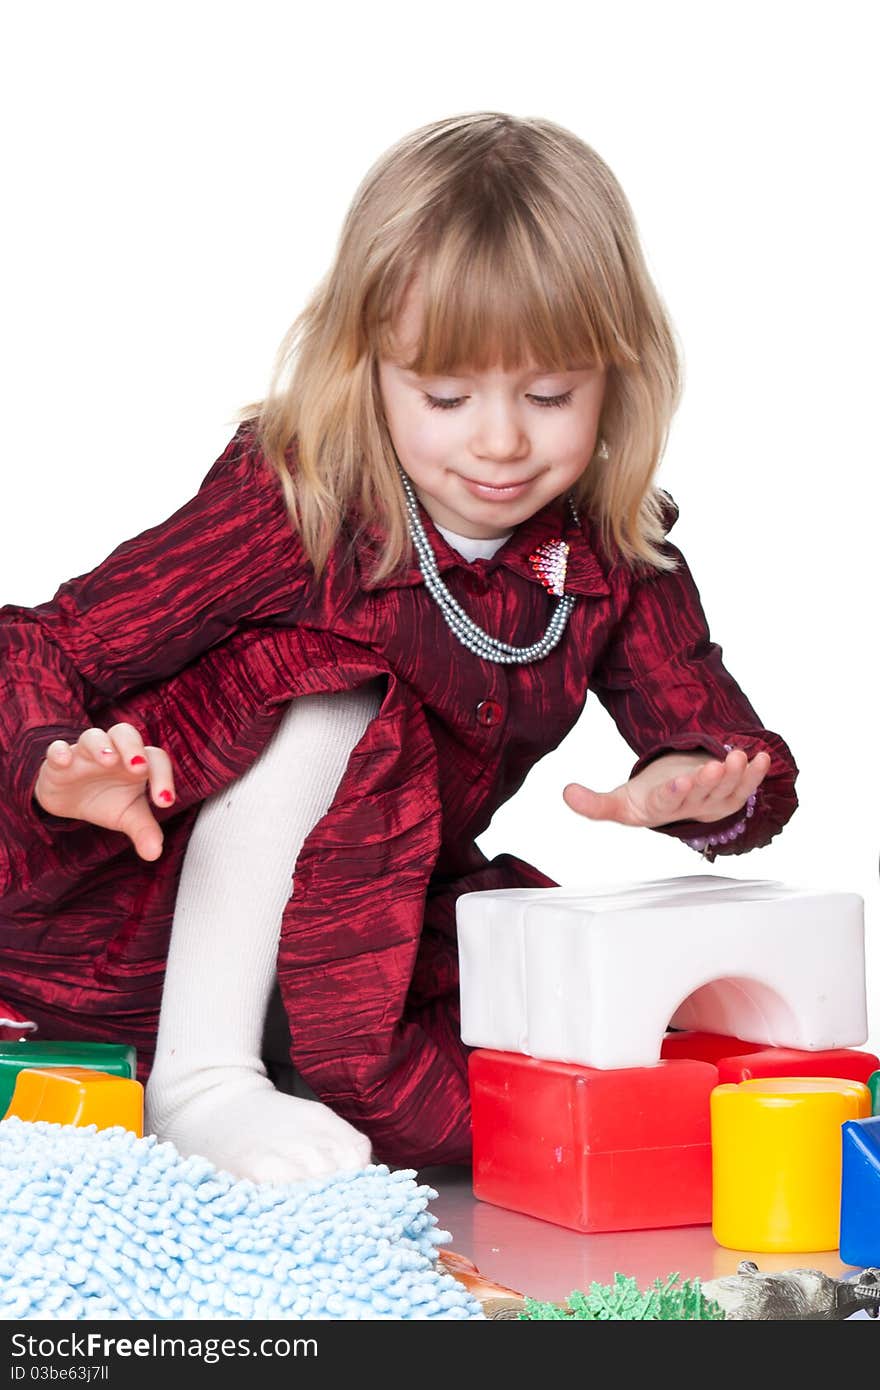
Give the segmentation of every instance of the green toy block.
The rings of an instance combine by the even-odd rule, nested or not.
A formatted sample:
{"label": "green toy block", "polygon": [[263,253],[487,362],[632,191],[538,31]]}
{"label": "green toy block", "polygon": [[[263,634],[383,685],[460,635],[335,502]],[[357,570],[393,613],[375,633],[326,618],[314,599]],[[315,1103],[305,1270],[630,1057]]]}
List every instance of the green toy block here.
{"label": "green toy block", "polygon": [[92,1042],[25,1041],[0,1043],[0,1117],[5,1116],[11,1102],[19,1072],[27,1068],[55,1066],[84,1067],[136,1080],[136,1050],[133,1046]]}
{"label": "green toy block", "polygon": [[872,1104],[872,1116],[880,1115],[880,1069],[872,1073],[868,1079],[867,1083],[871,1094]]}

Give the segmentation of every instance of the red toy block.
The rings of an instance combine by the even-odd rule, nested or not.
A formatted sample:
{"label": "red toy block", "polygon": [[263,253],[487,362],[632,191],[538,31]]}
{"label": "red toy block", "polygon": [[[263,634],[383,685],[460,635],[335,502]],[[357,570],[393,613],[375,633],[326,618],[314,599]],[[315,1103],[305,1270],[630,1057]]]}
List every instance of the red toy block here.
{"label": "red toy block", "polygon": [[712,1220],[710,1094],[719,1081],[716,1068],[706,1061],[687,1059],[663,1061],[651,1067],[604,1070],[479,1048],[469,1056],[473,1143],[473,1192],[478,1199],[585,1233],[706,1224]]}
{"label": "red toy block", "polygon": [[872,1053],[847,1048],[814,1051],[769,1047],[761,1043],[746,1042],[730,1036],[696,1031],[682,1031],[665,1035],[661,1047],[661,1057],[668,1060],[686,1058],[705,1060],[717,1066],[720,1083],[736,1083],[753,1078],[776,1076],[817,1076],[854,1080],[867,1084],[871,1075],[880,1065],[880,1060]]}
{"label": "red toy block", "polygon": [[872,1073],[880,1064],[880,1060],[874,1054],[852,1049],[837,1049],[813,1051],[778,1048],[766,1048],[743,1055],[729,1055],[717,1060],[720,1083],[736,1083],[754,1078],[777,1076],[811,1076],[852,1080],[867,1084]]}
{"label": "red toy block", "polygon": [[684,1059],[702,1060],[715,1064],[722,1058],[735,1055],[741,1057],[754,1051],[763,1051],[767,1045],[760,1043],[751,1043],[731,1036],[697,1031],[681,1031],[664,1035],[661,1046],[661,1059]]}

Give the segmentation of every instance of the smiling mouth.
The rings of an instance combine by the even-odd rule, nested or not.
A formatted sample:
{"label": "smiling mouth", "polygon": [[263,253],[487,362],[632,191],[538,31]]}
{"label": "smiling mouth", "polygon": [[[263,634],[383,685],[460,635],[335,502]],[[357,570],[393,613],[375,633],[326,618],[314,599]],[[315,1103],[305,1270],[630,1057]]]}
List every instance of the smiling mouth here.
{"label": "smiling mouth", "polygon": [[501,494],[518,491],[534,480],[530,478],[519,482],[507,485],[496,485],[473,479],[465,478],[464,481],[472,486]]}

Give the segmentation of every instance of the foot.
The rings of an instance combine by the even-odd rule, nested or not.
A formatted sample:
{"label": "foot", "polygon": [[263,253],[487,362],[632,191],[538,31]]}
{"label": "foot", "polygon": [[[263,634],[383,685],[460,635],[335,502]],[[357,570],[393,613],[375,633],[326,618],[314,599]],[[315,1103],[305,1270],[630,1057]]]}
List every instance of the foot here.
{"label": "foot", "polygon": [[363,1168],[372,1159],[369,1139],[323,1104],[280,1093],[265,1076],[244,1069],[223,1068],[191,1074],[172,1083],[155,1072],[147,1084],[145,1100],[145,1132],[172,1143],[183,1156],[197,1154],[237,1178],[262,1183],[287,1183]]}

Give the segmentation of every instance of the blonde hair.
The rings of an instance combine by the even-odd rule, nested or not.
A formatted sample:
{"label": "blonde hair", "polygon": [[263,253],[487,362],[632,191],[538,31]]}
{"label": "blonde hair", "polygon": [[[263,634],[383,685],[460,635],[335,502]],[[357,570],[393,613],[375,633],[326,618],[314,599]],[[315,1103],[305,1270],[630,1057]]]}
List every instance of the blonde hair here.
{"label": "blonde hair", "polygon": [[268,395],[238,412],[238,421],[255,421],[256,440],[280,479],[289,515],[319,575],[347,517],[357,514],[361,524],[380,523],[388,539],[373,578],[384,579],[411,556],[402,489],[378,388],[377,361],[394,353],[394,328],[412,279],[420,274],[424,307],[419,348],[408,369],[429,376],[452,375],[456,369],[520,368],[528,352],[549,371],[588,360],[607,369],[596,451],[572,492],[598,528],[599,538],[628,564],[671,568],[675,562],[660,550],[665,532],[661,495],[652,484],[682,387],[672,327],[645,264],[629,204],[615,177],[595,152],[571,132],[546,120],[479,111],[438,120],[409,133],[381,156],[361,181],[343,223],[334,262],[279,347]]}

